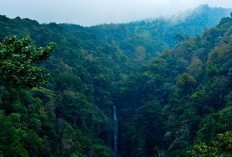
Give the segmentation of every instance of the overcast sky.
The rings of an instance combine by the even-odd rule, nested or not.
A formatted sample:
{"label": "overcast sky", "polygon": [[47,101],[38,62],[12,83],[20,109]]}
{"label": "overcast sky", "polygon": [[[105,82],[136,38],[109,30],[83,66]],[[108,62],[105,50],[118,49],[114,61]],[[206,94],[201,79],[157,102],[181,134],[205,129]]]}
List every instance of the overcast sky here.
{"label": "overcast sky", "polygon": [[82,25],[87,26],[105,23],[119,23],[132,21],[139,20],[146,18],[156,18],[154,17],[169,15],[193,8],[197,7],[201,4],[207,4],[211,6],[223,7],[228,8],[232,8],[232,0],[0,0],[0,14],[5,15],[12,18],[19,16],[23,18],[28,18],[36,20],[42,23],[56,22],[59,23],[73,23]]}

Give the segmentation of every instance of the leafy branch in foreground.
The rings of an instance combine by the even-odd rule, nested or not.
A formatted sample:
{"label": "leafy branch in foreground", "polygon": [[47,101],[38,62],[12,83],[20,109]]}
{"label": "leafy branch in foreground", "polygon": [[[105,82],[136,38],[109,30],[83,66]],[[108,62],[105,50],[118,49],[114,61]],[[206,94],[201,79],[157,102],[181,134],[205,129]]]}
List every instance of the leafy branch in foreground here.
{"label": "leafy branch in foreground", "polygon": [[24,87],[31,88],[36,86],[40,86],[44,84],[49,80],[51,79],[51,78],[50,74],[47,74],[43,73],[42,68],[38,66],[38,63],[49,58],[51,54],[55,47],[55,43],[49,43],[47,46],[43,47],[38,47],[31,44],[32,40],[28,37],[22,38],[23,39],[18,39],[14,36],[10,35],[5,38],[1,44],[0,42],[0,78],[4,85],[6,85],[16,87]]}

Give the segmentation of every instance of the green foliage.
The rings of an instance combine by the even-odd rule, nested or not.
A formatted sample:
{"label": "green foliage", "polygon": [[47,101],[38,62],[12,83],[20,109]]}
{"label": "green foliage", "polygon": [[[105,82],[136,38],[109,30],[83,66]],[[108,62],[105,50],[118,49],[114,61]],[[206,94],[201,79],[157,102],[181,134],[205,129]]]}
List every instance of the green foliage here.
{"label": "green foliage", "polygon": [[[230,63],[231,55],[231,18],[224,18],[216,28],[206,30],[202,36],[191,38],[171,50],[165,50],[162,54],[146,64],[138,70],[135,74],[131,75],[121,83],[120,104],[122,117],[123,121],[121,125],[121,144],[131,145],[136,148],[121,148],[123,156],[150,156],[158,156],[156,149],[157,147],[161,155],[166,153],[170,156],[186,156],[186,150],[196,142],[197,143],[190,156],[218,156],[223,152],[215,146],[211,144],[216,136],[231,130],[231,116],[230,107],[224,108],[231,103],[231,92],[232,88],[231,83]],[[139,109],[146,108],[148,103],[156,101],[160,109],[160,117],[157,118],[160,130],[153,129],[153,135],[149,134],[149,130],[155,126],[153,118],[143,119],[150,114],[145,110],[141,110],[141,112],[137,112]],[[147,145],[148,138],[143,138],[149,135],[149,141],[156,137],[153,147]],[[141,129],[146,126],[150,126],[145,129]],[[157,115],[154,112],[152,116]],[[156,136],[155,133],[161,133]],[[149,111],[153,111],[150,107]],[[138,113],[142,115],[138,117]],[[157,138],[161,136],[161,139]]]}
{"label": "green foliage", "polygon": [[196,82],[195,78],[191,75],[186,73],[183,74],[178,77],[177,84],[178,88],[182,91],[186,92],[190,90],[193,90],[193,88]]}
{"label": "green foliage", "polygon": [[232,155],[232,132],[230,131],[222,134],[218,134],[215,139],[214,139],[210,145],[206,145],[205,143],[196,144],[192,149],[188,151],[188,156],[191,157],[219,157],[217,156],[224,157],[228,157]]}
{"label": "green foliage", "polygon": [[[224,151],[227,156],[231,150],[230,146],[231,116],[230,107],[222,109],[231,104],[232,87],[231,80],[231,33],[231,18],[224,18],[216,28],[206,30],[202,36],[198,36],[206,27],[213,26],[218,23],[220,18],[228,14],[228,10],[217,8],[212,9],[207,6],[202,6],[181,21],[173,21],[169,19],[160,19],[121,24],[102,25],[91,27],[84,27],[75,25],[50,23],[42,25],[35,21],[20,18],[10,19],[4,16],[0,16],[0,113],[0,144],[0,156],[53,156],[112,157],[113,134],[112,105],[117,106],[119,118],[119,155],[128,157],[173,156],[186,156],[186,149],[195,144],[190,151],[197,156],[202,151],[206,153],[218,154]],[[48,60],[54,47],[53,43],[47,45],[51,40],[57,43],[56,53]],[[10,36],[3,38],[9,34],[14,34],[23,39]],[[45,73],[50,73],[53,79],[44,86],[51,76]],[[33,44],[29,38],[24,36],[29,36],[34,40]]]}
{"label": "green foliage", "polygon": [[192,147],[192,150],[188,152],[190,157],[217,157],[219,155],[218,150],[213,147],[208,146],[203,143],[200,144],[196,145],[195,145],[193,149]]}
{"label": "green foliage", "polygon": [[28,152],[24,147],[20,141],[20,134],[19,136],[18,131],[15,127],[13,123],[15,118],[17,122],[19,118],[19,115],[10,115],[9,117],[5,115],[3,111],[1,109],[0,116],[0,124],[1,128],[0,135],[0,149],[2,153],[3,156],[15,156],[25,157],[29,156]]}
{"label": "green foliage", "polygon": [[232,125],[231,117],[232,119],[232,108],[230,107],[226,107],[228,108],[225,108],[218,113],[214,114],[212,114],[208,116],[203,119],[202,120],[201,125],[200,123],[200,128],[198,132],[198,140],[202,141],[209,142],[218,134],[221,134],[227,131],[232,130],[231,123]]}
{"label": "green foliage", "polygon": [[143,156],[148,156],[151,154],[156,154],[158,155],[157,149],[159,148],[162,135],[162,128],[160,122],[160,104],[156,102],[152,102],[137,109],[133,120],[133,128],[137,128],[134,133],[132,141],[134,143],[133,148],[133,153],[137,155],[134,155],[140,157]]}
{"label": "green foliage", "polygon": [[5,86],[10,86],[19,87],[19,86],[31,88],[35,86],[39,86],[44,84],[49,80],[50,76],[50,75],[42,73],[42,69],[39,67],[34,65],[36,64],[40,61],[45,60],[50,56],[52,51],[54,47],[54,43],[51,43],[47,46],[43,48],[41,47],[32,46],[30,45],[31,41],[30,38],[24,38],[20,40],[18,39],[14,36],[9,36],[4,39],[2,43],[0,43],[0,57],[1,55],[0,62],[0,70],[1,80],[7,85]]}

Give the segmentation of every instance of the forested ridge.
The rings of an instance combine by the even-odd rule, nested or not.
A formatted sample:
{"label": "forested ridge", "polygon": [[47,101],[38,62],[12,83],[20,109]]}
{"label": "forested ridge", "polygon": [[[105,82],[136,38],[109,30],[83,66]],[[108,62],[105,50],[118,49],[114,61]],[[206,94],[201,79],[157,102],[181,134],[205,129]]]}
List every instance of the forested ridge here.
{"label": "forested ridge", "polygon": [[113,157],[113,134],[114,130],[113,111],[113,106],[116,106],[118,115],[119,137],[119,157],[138,157],[169,156],[174,157],[187,156],[196,157],[231,156],[232,149],[231,144],[232,135],[231,120],[232,76],[232,20],[229,16],[230,9],[212,8],[204,5],[187,14],[184,18],[175,17],[141,21],[124,24],[115,24],[86,27],[70,24],[40,24],[35,20],[17,18],[11,19],[5,16],[0,16],[0,52],[1,56],[0,73],[0,156],[62,156],[95,157]]}

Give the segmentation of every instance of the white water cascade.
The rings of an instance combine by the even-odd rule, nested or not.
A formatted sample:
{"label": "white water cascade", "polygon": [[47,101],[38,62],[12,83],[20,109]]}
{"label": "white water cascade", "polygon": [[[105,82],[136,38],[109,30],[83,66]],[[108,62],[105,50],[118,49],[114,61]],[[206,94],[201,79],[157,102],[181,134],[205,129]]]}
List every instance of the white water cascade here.
{"label": "white water cascade", "polygon": [[115,106],[113,106],[113,111],[114,125],[114,157],[117,157],[118,151],[118,123],[117,114],[117,110]]}

